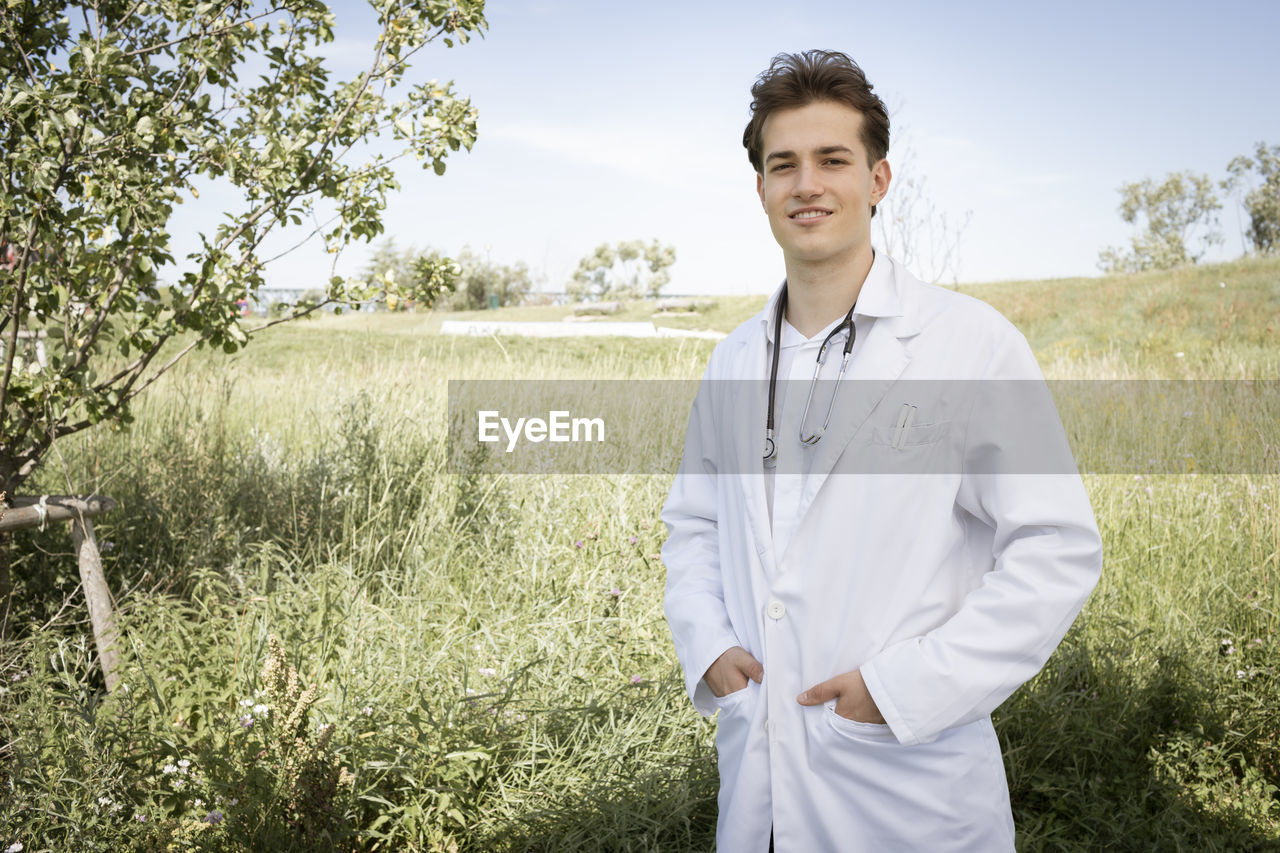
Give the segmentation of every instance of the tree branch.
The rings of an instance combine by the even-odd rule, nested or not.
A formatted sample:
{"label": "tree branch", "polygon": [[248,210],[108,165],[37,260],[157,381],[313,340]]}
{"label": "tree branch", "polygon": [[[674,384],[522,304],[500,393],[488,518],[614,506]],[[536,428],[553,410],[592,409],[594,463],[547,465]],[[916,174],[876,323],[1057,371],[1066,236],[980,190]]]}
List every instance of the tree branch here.
{"label": "tree branch", "polygon": [[[288,10],[288,6],[276,6],[261,13],[223,26],[215,30],[204,29],[166,42],[137,49],[123,54],[127,58],[143,55],[159,50],[163,50],[183,43],[192,39],[219,35],[238,28],[246,24],[274,14],[282,10]],[[230,0],[219,12],[215,18],[224,13],[232,4],[235,0]]]}
{"label": "tree branch", "polygon": [[5,361],[3,378],[0,382],[0,437],[5,436],[4,427],[9,386],[11,381],[13,364],[16,354],[18,335],[21,324],[19,320],[19,312],[29,272],[28,258],[34,246],[35,236],[43,211],[42,206],[37,209],[28,237],[27,243],[17,261],[20,266],[19,280],[15,288],[11,311],[12,323],[8,344],[5,349],[4,357]]}
{"label": "tree branch", "polygon": [[296,311],[283,317],[275,319],[253,328],[245,330],[246,336],[250,337],[276,325],[306,316],[319,309],[327,305],[339,303],[339,301],[327,296],[325,299],[314,304],[301,311]]}
{"label": "tree branch", "polygon": [[30,82],[35,83],[37,79],[35,71],[31,64],[28,54],[22,49],[21,41],[13,25],[12,19],[6,14],[3,19],[11,34],[12,43],[22,59],[27,71]]}

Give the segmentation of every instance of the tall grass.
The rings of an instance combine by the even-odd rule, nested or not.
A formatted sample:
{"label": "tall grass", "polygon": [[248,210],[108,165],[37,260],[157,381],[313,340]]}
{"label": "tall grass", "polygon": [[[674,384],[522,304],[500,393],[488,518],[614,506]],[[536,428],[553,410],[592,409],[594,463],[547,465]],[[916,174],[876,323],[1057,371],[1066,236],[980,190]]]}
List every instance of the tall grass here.
{"label": "tall grass", "polygon": [[[404,318],[355,317],[282,328],[235,358],[199,357],[157,387],[128,431],[101,430],[59,445],[37,489],[106,492],[121,505],[97,525],[125,636],[125,687],[106,697],[95,660],[65,529],[16,538],[14,611],[0,661],[0,844],[38,849],[707,850],[713,846],[715,810],[714,724],[688,707],[661,611],[660,510],[670,476],[511,476],[448,468],[443,441],[446,378],[698,377],[712,345],[703,341],[453,339],[415,333]],[[1280,484],[1273,476],[1088,476],[1107,556],[1102,583],[1044,671],[997,712],[1022,849],[1280,849],[1280,634]],[[1276,377],[1277,266],[1250,262],[1166,276],[989,286],[976,290],[1024,328],[1051,377]],[[297,691],[263,674],[297,667]],[[318,686],[308,708],[301,688]]]}

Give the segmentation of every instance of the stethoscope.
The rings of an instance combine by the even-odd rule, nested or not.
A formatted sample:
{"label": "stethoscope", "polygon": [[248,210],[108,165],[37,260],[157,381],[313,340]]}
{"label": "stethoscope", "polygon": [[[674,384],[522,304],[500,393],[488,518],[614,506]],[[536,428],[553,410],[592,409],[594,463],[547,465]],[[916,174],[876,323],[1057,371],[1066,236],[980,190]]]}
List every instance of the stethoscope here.
{"label": "stethoscope", "polygon": [[[848,365],[856,336],[856,328],[853,319],[856,301],[843,320],[825,338],[819,351],[800,423],[799,436],[803,445],[814,446],[819,442],[828,427],[840,385]],[[806,432],[807,418],[818,378],[832,339],[847,328],[848,333],[843,349],[843,357],[831,398],[821,428],[811,433]],[[765,444],[764,465],[769,468],[777,467],[777,453],[774,438],[774,414],[776,383],[781,345],[782,325],[787,299],[787,286],[784,282],[777,306],[774,327],[774,340],[769,387]]]}

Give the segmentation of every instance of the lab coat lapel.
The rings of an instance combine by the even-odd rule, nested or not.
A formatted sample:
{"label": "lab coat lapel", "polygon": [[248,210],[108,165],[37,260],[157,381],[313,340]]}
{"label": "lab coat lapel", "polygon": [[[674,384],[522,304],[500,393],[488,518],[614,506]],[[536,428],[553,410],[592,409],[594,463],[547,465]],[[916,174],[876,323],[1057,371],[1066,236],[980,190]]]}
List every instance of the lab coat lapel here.
{"label": "lab coat lapel", "polygon": [[[757,325],[740,353],[733,393],[742,397],[739,405],[729,407],[731,411],[742,413],[741,418],[736,415],[735,472],[740,481],[754,545],[766,571],[772,575],[776,566],[772,528],[768,510],[763,471],[764,426],[767,418],[769,367],[764,323]],[[772,297],[762,315],[765,319],[772,318],[778,292]]]}

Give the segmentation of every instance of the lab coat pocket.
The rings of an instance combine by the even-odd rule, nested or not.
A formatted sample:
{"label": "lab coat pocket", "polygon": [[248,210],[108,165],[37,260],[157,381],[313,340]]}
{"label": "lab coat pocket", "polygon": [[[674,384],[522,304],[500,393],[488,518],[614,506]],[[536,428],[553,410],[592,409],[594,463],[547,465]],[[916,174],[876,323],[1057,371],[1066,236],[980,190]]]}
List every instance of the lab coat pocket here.
{"label": "lab coat pocket", "polygon": [[[821,712],[824,719],[812,719],[809,763],[823,796],[815,796],[815,810],[841,810],[850,825],[859,826],[866,850],[1013,851],[1007,790],[997,742],[992,741],[989,721],[981,721],[947,730],[931,743],[906,746],[899,743],[889,727],[843,719],[829,706]],[[844,849],[837,838],[831,838],[828,849]],[[849,798],[848,791],[858,791],[858,797]]]}
{"label": "lab coat pocket", "polygon": [[942,420],[899,428],[887,428],[877,424],[872,431],[869,442],[851,464],[855,466],[858,473],[873,474],[922,474],[958,471],[957,445],[951,438],[951,421]]}
{"label": "lab coat pocket", "polygon": [[743,704],[755,682],[749,679],[747,684],[744,688],[731,692],[720,697],[713,696],[713,702],[717,708],[721,710],[724,714],[732,713],[733,709]]}
{"label": "lab coat pocket", "polygon": [[899,450],[936,444],[949,432],[950,421],[942,420],[931,423],[918,423],[904,429],[897,429],[877,426],[873,429],[872,438],[874,444]]}
{"label": "lab coat pocket", "polygon": [[857,721],[845,717],[836,712],[834,705],[827,705],[827,721],[836,732],[845,737],[860,741],[866,741],[897,743],[897,739],[888,725]]}
{"label": "lab coat pocket", "polygon": [[746,688],[712,699],[719,710],[717,717],[716,743],[718,755],[718,763],[722,785],[735,778],[741,767],[748,743],[752,718],[759,694],[760,687],[755,681],[748,681]]}

